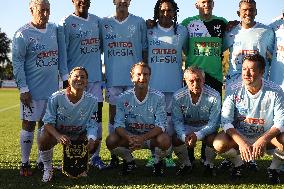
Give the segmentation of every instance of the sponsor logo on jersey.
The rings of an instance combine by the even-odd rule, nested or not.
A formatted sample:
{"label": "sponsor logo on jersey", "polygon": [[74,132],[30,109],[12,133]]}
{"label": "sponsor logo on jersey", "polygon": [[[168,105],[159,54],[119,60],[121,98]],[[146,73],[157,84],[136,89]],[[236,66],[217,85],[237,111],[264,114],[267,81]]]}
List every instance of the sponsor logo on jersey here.
{"label": "sponsor logo on jersey", "polygon": [[155,128],[155,125],[153,124],[148,124],[134,123],[130,123],[128,126],[133,129],[138,130],[142,130],[147,129],[147,130]]}

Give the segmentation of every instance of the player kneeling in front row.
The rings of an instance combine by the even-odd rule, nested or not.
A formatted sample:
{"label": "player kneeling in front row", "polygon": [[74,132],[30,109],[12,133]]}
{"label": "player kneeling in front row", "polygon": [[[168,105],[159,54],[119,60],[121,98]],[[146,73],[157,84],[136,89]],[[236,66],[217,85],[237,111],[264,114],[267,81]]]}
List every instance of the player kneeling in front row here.
{"label": "player kneeling in front row", "polygon": [[[51,180],[53,175],[52,162],[52,148],[58,143],[64,144],[64,149],[68,149],[72,147],[73,141],[84,141],[88,140],[86,146],[84,146],[83,142],[79,144],[75,142],[77,146],[82,146],[80,154],[74,154],[78,156],[83,156],[85,163],[79,158],[78,163],[80,166],[76,165],[77,162],[70,166],[70,162],[63,162],[63,170],[66,166],[66,172],[78,172],[78,174],[72,175],[76,177],[86,175],[88,159],[87,155],[88,155],[87,151],[94,152],[99,143],[96,135],[98,126],[96,120],[96,114],[98,106],[97,98],[85,91],[88,81],[88,74],[84,67],[76,67],[71,70],[68,80],[70,88],[54,93],[49,99],[47,109],[43,119],[44,123],[44,127],[41,134],[40,143],[41,156],[44,166],[44,172],[42,180],[43,182],[47,182]],[[64,161],[71,155],[75,151],[70,150],[65,152]],[[79,168],[83,166],[85,170]]]}
{"label": "player kneeling in front row", "polygon": [[155,161],[153,174],[159,176],[163,174],[162,163],[161,159],[167,155],[166,151],[170,148],[171,144],[169,136],[164,132],[167,121],[165,109],[165,96],[160,92],[149,88],[149,83],[151,72],[151,70],[147,63],[137,63],[131,67],[131,79],[134,85],[134,88],[127,91],[120,95],[117,105],[115,120],[115,132],[108,136],[106,142],[107,146],[110,151],[123,159],[123,174],[129,174],[136,166],[131,153],[132,151],[144,148],[155,148]]}
{"label": "player kneeling in front row", "polygon": [[255,55],[249,55],[244,58],[242,66],[242,81],[232,83],[227,88],[226,95],[222,110],[221,119],[223,127],[223,131],[216,136],[213,145],[220,155],[230,160],[234,165],[232,172],[232,178],[242,177],[242,170],[244,167],[244,161],[249,162],[262,157],[265,152],[273,154],[272,162],[268,170],[269,181],[272,183],[279,183],[280,181],[278,171],[284,158],[283,143],[284,145],[284,95],[282,89],[277,85],[271,82],[264,80],[263,76],[265,68],[265,61],[263,57],[257,54]]}
{"label": "player kneeling in front row", "polygon": [[205,173],[210,176],[215,175],[213,162],[216,156],[213,147],[213,141],[219,127],[220,121],[221,99],[220,94],[215,90],[204,84],[205,79],[205,75],[203,71],[196,67],[188,67],[184,73],[184,78],[187,86],[177,91],[174,95],[172,109],[174,127],[177,135],[173,139],[174,151],[182,165],[176,174],[179,175],[183,175],[191,171],[192,167],[188,154],[187,147],[194,148],[196,145],[197,140],[204,140],[206,144],[205,153],[206,159],[204,163],[205,169]]}

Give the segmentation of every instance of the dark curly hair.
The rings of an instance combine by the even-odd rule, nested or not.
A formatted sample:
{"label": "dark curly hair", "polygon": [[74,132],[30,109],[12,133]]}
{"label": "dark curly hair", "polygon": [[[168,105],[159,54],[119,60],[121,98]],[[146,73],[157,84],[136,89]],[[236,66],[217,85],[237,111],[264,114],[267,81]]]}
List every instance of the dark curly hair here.
{"label": "dark curly hair", "polygon": [[162,4],[163,3],[167,2],[171,3],[173,7],[175,12],[175,16],[173,17],[174,27],[174,32],[176,36],[177,32],[177,24],[178,26],[177,19],[177,14],[179,11],[179,9],[176,2],[173,0],[158,0],[155,6],[154,11],[154,16],[153,18],[157,25],[157,21],[159,17],[159,11]]}
{"label": "dark curly hair", "polygon": [[256,64],[257,62],[258,68],[262,71],[266,70],[265,69],[266,64],[265,61],[264,57],[259,54],[256,54],[252,55],[247,55],[243,58],[243,62],[246,60],[255,62]]}

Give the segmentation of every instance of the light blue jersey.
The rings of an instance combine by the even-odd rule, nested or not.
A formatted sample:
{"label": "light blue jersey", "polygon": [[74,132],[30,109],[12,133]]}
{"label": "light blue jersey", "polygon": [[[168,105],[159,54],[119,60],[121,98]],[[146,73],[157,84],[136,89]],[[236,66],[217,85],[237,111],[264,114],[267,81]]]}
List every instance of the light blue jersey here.
{"label": "light blue jersey", "polygon": [[266,80],[268,76],[269,66],[268,54],[273,55],[275,35],[272,29],[260,23],[256,23],[252,28],[248,29],[243,28],[240,24],[236,26],[230,31],[225,33],[223,45],[223,51],[229,48],[230,54],[229,65],[229,69],[227,77],[228,80],[233,79],[232,81],[240,77],[241,76],[242,66],[244,56],[248,55],[259,54],[264,57],[266,61],[266,65],[264,77]]}
{"label": "light blue jersey", "polygon": [[270,24],[270,28],[271,26],[275,32],[275,48],[272,60],[270,73],[270,80],[281,86],[284,91],[284,20],[282,19],[280,19]]}
{"label": "light blue jersey", "polygon": [[59,60],[65,64],[66,75],[75,67],[79,66],[83,66],[87,70],[88,74],[88,81],[93,82],[102,81],[102,73],[101,54],[100,43],[101,43],[99,30],[100,30],[99,26],[100,18],[94,15],[89,14],[87,19],[82,18],[72,14],[67,17],[60,23],[58,28],[59,46],[60,51],[67,51],[66,56],[59,56]]}
{"label": "light blue jersey", "polygon": [[118,102],[116,106],[116,113],[114,127],[117,128],[121,127],[126,129],[129,132],[136,135],[147,133],[147,132],[155,127],[160,127],[164,131],[167,124],[167,121],[165,107],[165,99],[164,95],[160,92],[153,89],[149,88],[145,98],[141,103],[136,97],[134,89],[127,90],[119,96]]}
{"label": "light blue jersey", "polygon": [[282,89],[277,85],[269,81],[263,80],[262,87],[258,93],[254,95],[251,94],[241,82],[237,82],[233,83],[227,87],[226,97],[222,108],[221,121],[225,129],[229,125],[234,127],[239,133],[248,138],[253,139],[257,138],[261,136],[273,126],[280,128],[284,128],[284,95]]}
{"label": "light blue jersey", "polygon": [[106,83],[107,87],[120,86],[132,86],[130,78],[130,70],[132,65],[142,60],[142,51],[146,51],[147,47],[146,32],[146,26],[145,21],[141,18],[130,14],[124,21],[120,22],[113,17],[108,18],[104,18],[101,25],[102,29],[103,48],[104,54],[104,60],[106,68]]}
{"label": "light blue jersey", "polygon": [[158,90],[162,92],[174,92],[181,88],[183,80],[182,63],[182,50],[187,51],[187,30],[184,26],[180,25],[177,26],[177,34],[174,33],[174,28],[163,28],[159,24],[152,29],[148,29],[147,33],[148,45],[148,63],[150,66],[152,71],[150,83],[150,87]]}
{"label": "light blue jersey", "polygon": [[221,98],[219,93],[213,89],[206,85],[204,85],[203,90],[199,99],[197,103],[193,105],[190,93],[188,87],[185,87],[175,92],[173,99],[172,112],[172,117],[174,125],[175,130],[179,139],[185,142],[186,133],[187,127],[191,127],[200,128],[199,132],[195,132],[198,140],[202,140],[204,137],[217,131],[219,127],[220,122],[221,102]]}
{"label": "light blue jersey", "polygon": [[43,119],[44,124],[50,124],[54,126],[60,134],[65,134],[73,139],[77,139],[78,136],[85,133],[88,137],[92,136],[92,139],[96,140],[97,136],[97,130],[98,126],[96,121],[96,114],[98,106],[97,103],[97,98],[90,94],[91,93],[84,92],[82,97],[77,103],[73,104],[67,97],[66,90],[62,90],[55,93],[49,98],[47,107],[46,112]]}
{"label": "light blue jersey", "polygon": [[58,65],[58,52],[57,33],[57,29],[56,25],[49,23],[46,25],[46,29],[40,30],[34,27],[30,24],[27,24],[20,28],[15,34],[13,39],[12,50],[12,54],[13,72],[19,89],[30,92],[33,100],[47,100],[49,96],[53,93],[58,90],[58,70],[60,65]]}

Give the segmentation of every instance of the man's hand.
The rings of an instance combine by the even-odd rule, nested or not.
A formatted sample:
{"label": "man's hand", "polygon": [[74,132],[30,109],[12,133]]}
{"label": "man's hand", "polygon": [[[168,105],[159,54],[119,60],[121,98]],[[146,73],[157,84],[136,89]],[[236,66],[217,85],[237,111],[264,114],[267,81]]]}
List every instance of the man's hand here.
{"label": "man's hand", "polygon": [[24,92],[26,93],[21,93],[20,95],[20,99],[23,104],[24,105],[30,108],[31,108],[32,98],[31,94],[29,93],[31,92]]}
{"label": "man's hand", "polygon": [[239,149],[241,157],[241,159],[247,162],[253,160],[252,147],[251,145],[246,142],[243,142],[243,143],[239,145]]}
{"label": "man's hand", "polygon": [[262,137],[261,137],[252,145],[253,149],[252,154],[253,155],[253,159],[257,159],[263,156],[266,148],[266,146],[268,142],[269,141],[267,141]]}
{"label": "man's hand", "polygon": [[71,142],[69,138],[70,137],[68,137],[65,135],[58,135],[56,138],[59,144],[60,143],[64,145],[69,145]]}
{"label": "man's hand", "polygon": [[130,135],[129,144],[129,149],[133,151],[139,149],[141,149],[143,145],[144,141],[144,138],[142,136],[136,135],[132,135],[131,137]]}
{"label": "man's hand", "polygon": [[196,137],[195,133],[190,133],[190,134],[186,136],[185,141],[185,143],[188,147],[193,148],[196,146],[197,139],[197,135]]}
{"label": "man's hand", "polygon": [[149,20],[146,20],[146,23],[147,29],[151,29],[155,27],[154,26],[156,25],[156,23],[154,20],[150,19],[147,19]]}
{"label": "man's hand", "polygon": [[233,21],[229,21],[226,27],[226,31],[230,31],[241,22],[239,21],[235,20]]}

